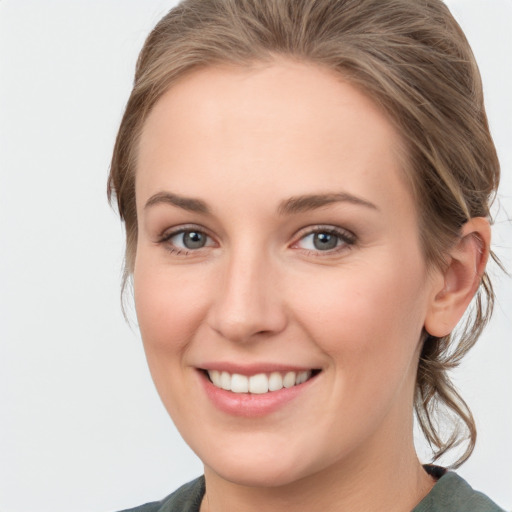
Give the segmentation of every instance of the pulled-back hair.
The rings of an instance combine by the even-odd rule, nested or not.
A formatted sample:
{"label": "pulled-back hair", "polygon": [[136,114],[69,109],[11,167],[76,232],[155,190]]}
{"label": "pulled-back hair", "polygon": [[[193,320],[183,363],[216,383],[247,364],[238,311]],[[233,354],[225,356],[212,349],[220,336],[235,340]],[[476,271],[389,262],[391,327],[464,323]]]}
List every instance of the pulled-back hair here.
{"label": "pulled-back hair", "polygon": [[[108,186],[109,197],[115,194],[120,215],[125,223],[127,243],[123,286],[133,271],[137,239],[137,218],[135,198],[135,178],[139,137],[145,121],[157,101],[177,79],[193,69],[223,63],[244,66],[282,56],[320,65],[336,72],[367,95],[384,110],[401,135],[408,151],[407,176],[417,204],[422,247],[427,263],[432,267],[442,267],[447,250],[459,239],[461,226],[471,217],[490,217],[489,209],[499,182],[499,163],[489,130],[484,106],[481,80],[473,54],[461,29],[441,0],[185,0],[167,14],[156,26],[147,39],[138,59],[134,84],[115,143]],[[489,278],[486,272],[464,323],[452,334],[438,339],[425,332],[417,374],[414,406],[419,424],[434,453],[434,460],[463,441],[467,442],[465,450],[452,466],[456,467],[469,457],[475,445],[476,429],[470,410],[451,382],[448,374],[475,343],[492,312],[494,296]],[[439,418],[453,419],[449,427]]]}

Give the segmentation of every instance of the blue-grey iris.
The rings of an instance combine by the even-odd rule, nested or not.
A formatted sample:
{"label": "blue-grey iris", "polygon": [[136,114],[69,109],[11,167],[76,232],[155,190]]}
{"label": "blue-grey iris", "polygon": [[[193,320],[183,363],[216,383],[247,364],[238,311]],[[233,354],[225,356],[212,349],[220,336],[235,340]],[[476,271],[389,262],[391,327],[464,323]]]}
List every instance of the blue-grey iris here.
{"label": "blue-grey iris", "polygon": [[182,236],[184,246],[189,249],[198,249],[204,247],[206,243],[207,238],[205,234],[199,232],[191,231],[185,231]]}
{"label": "blue-grey iris", "polygon": [[333,249],[337,246],[338,242],[338,236],[334,234],[323,232],[314,234],[313,243],[315,249],[320,250],[329,250]]}

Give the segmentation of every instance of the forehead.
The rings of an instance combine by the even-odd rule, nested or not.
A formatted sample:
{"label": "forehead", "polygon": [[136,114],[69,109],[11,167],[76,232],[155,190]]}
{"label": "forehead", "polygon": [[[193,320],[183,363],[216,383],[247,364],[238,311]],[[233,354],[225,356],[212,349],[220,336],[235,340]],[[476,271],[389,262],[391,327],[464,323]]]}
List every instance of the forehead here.
{"label": "forehead", "polygon": [[296,62],[283,59],[270,63],[259,63],[249,67],[216,66],[196,70],[183,77],[162,96],[147,119],[141,135],[136,183],[138,202],[162,186],[189,196],[191,190],[208,192],[208,181],[215,177],[235,187],[241,181],[255,193],[261,188],[276,189],[286,187],[288,195],[301,194],[312,188],[343,187],[347,193],[361,194],[362,188],[370,186],[365,192],[377,197],[383,188],[404,186],[402,167],[404,162],[401,138],[380,108],[369,98],[337,74],[313,64]]}

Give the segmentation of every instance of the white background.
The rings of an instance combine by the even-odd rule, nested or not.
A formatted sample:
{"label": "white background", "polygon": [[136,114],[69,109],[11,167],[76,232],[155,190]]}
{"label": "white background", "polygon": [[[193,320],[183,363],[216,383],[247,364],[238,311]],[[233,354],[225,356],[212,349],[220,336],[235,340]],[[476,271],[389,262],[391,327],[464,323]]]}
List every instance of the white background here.
{"label": "white background", "polygon": [[[137,329],[127,327],[120,312],[119,289],[124,242],[121,224],[106,202],[105,185],[113,140],[130,88],[136,56],[149,30],[175,2],[159,0],[0,0],[0,512],[106,512],[160,498],[202,472],[200,463],[181,440],[159,402],[148,373]],[[512,368],[512,280],[496,272],[498,301],[493,323],[455,377],[479,421],[479,441],[473,457],[459,471],[473,486],[491,495],[502,506],[512,510]],[[449,2],[471,41],[483,74],[490,122],[503,167],[502,207],[495,230],[495,249],[512,271],[512,228],[503,209],[512,214],[512,0],[454,0]]]}

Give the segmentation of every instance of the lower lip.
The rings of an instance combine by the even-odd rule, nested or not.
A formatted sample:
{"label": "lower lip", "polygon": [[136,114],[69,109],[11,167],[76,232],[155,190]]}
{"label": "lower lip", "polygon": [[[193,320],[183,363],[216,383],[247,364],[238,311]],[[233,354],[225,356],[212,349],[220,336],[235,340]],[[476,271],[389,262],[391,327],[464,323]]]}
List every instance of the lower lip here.
{"label": "lower lip", "polygon": [[301,384],[292,387],[266,393],[262,394],[236,393],[219,388],[215,386],[201,370],[200,372],[201,380],[208,397],[215,406],[223,412],[231,415],[245,417],[260,417],[271,414],[284,406],[309,388],[313,380],[316,380],[316,376]]}

